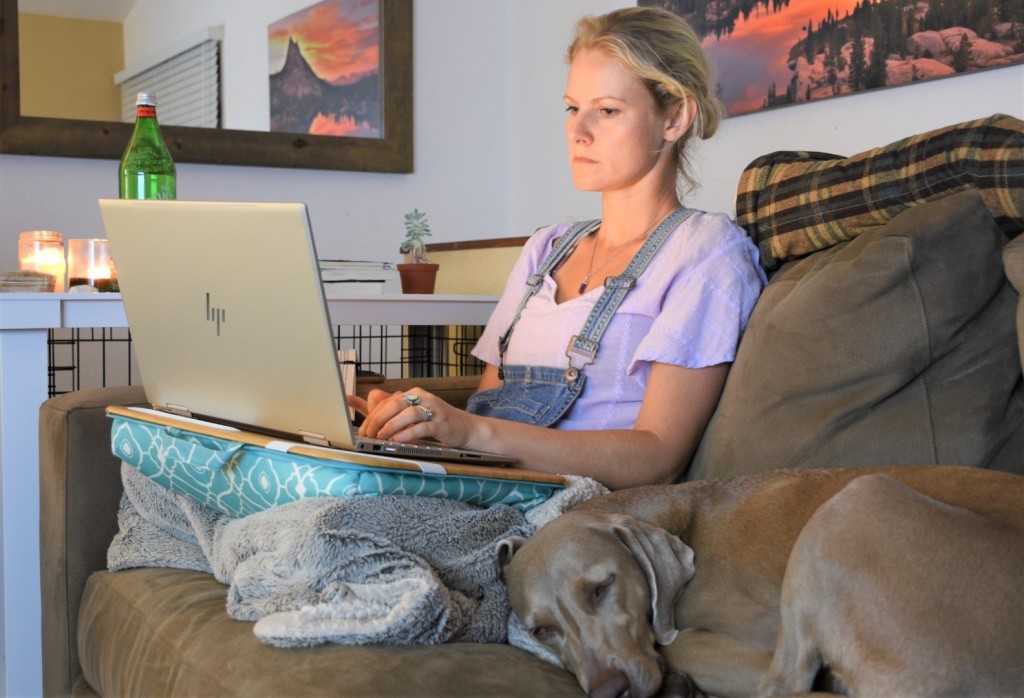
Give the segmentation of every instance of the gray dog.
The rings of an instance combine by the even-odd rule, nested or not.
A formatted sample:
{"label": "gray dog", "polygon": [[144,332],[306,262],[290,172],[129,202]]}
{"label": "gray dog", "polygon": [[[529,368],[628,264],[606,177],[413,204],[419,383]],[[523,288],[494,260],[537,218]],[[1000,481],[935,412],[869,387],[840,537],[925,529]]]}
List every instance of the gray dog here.
{"label": "gray dog", "polygon": [[1024,574],[1024,477],[974,468],[926,467],[775,471],[735,479],[629,489],[591,500],[542,527],[531,540],[509,539],[497,546],[513,609],[534,637],[559,657],[591,696],[640,698],[657,694],[733,696],[808,690],[820,666],[828,666],[852,694],[1021,694],[1024,675],[1018,656],[1024,641],[1024,603],[1016,589]]}

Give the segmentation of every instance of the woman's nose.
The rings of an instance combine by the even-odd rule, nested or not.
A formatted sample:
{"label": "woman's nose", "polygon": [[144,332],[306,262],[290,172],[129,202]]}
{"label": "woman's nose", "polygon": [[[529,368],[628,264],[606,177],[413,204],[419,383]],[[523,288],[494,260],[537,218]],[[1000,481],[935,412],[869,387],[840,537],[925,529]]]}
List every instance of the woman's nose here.
{"label": "woman's nose", "polygon": [[567,130],[569,138],[572,142],[590,142],[592,139],[592,131],[588,120],[584,114],[578,114],[568,120],[567,126]]}

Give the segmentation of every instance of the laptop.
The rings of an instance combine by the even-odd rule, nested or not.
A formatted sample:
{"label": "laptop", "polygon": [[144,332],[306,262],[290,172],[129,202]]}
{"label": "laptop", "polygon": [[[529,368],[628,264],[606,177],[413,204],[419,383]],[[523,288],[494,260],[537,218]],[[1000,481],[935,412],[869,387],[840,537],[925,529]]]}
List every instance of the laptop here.
{"label": "laptop", "polygon": [[101,199],[99,203],[147,399],[156,410],[317,445],[380,455],[492,465],[510,465],[515,459],[496,454],[449,447],[433,442],[401,443],[358,437],[351,419],[306,207],[301,203],[247,203]]}

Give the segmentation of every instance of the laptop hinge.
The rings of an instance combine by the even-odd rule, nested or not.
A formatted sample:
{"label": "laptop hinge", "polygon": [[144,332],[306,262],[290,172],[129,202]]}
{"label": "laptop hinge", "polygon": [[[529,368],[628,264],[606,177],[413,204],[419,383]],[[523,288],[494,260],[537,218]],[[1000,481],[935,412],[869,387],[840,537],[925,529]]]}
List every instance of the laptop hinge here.
{"label": "laptop hinge", "polygon": [[192,418],[193,416],[190,410],[186,407],[167,403],[164,409],[169,412],[178,416]]}
{"label": "laptop hinge", "polygon": [[300,429],[298,433],[303,437],[303,441],[310,444],[319,446],[330,447],[330,443],[325,435],[317,433],[305,431]]}

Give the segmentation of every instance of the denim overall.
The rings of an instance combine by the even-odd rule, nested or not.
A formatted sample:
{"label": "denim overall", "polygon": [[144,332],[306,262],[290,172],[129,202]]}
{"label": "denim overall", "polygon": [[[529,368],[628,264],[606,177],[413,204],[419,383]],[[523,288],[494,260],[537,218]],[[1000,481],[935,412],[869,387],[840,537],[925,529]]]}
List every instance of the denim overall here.
{"label": "denim overall", "polygon": [[600,224],[599,220],[577,223],[561,236],[538,270],[527,281],[527,288],[509,327],[499,341],[501,386],[476,393],[470,399],[466,409],[471,413],[546,427],[554,425],[565,413],[583,391],[586,379],[583,369],[595,360],[601,338],[617,310],[644,270],[668,236],[694,212],[681,207],[663,221],[642,245],[621,275],[606,278],[603,291],[579,333],[571,338],[565,352],[568,359],[568,368],[521,365],[504,366],[504,357],[513,331],[527,302],[540,290],[544,278],[564,260],[581,238],[593,232]]}

